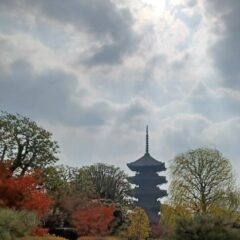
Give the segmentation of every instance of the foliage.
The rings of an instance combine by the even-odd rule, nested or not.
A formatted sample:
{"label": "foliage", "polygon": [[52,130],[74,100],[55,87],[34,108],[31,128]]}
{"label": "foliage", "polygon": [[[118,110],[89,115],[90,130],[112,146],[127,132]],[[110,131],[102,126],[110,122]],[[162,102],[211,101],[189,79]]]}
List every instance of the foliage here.
{"label": "foliage", "polygon": [[209,210],[209,212],[210,212],[216,216],[220,217],[224,217],[230,219],[234,221],[239,221],[240,219],[240,215],[239,211],[240,207],[240,191],[236,189],[235,191],[227,192],[226,191],[226,196],[225,201],[223,201],[218,204],[212,205]]}
{"label": "foliage", "polygon": [[229,201],[231,202],[231,194],[234,190],[234,185],[232,169],[229,161],[223,157],[221,153],[218,150],[205,148],[200,148],[195,150],[191,150],[185,153],[176,156],[171,166],[172,181],[170,187],[171,202],[177,206],[187,205],[192,212],[198,212],[203,213],[209,211],[213,206],[225,204]]}
{"label": "foliage", "polygon": [[62,202],[67,196],[71,196],[74,192],[74,188],[73,183],[75,179],[75,175],[76,169],[68,166],[64,166],[62,165],[60,166],[50,166],[43,170],[43,182],[45,189],[47,189],[48,194],[52,197],[54,201],[52,205],[52,218],[54,218],[54,215],[58,214],[57,219],[59,219],[59,214],[61,211]]}
{"label": "foliage", "polygon": [[44,185],[48,192],[55,200],[59,199],[60,196],[67,196],[73,192],[73,182],[75,179],[76,169],[72,167],[60,165],[61,166],[50,166],[46,168],[42,171],[43,175],[43,179]]}
{"label": "foliage", "polygon": [[87,237],[83,236],[85,237],[80,237],[79,240],[119,240],[119,238],[111,236],[99,237],[91,237],[85,236]]}
{"label": "foliage", "polygon": [[64,238],[52,235],[48,235],[46,236],[41,237],[35,236],[28,236],[20,239],[23,240],[67,240]]}
{"label": "foliage", "polygon": [[38,222],[36,215],[34,213],[25,211],[17,211],[9,209],[6,209],[0,208],[0,240],[14,240],[18,238],[18,237],[22,237],[29,233],[33,228],[37,226]]}
{"label": "foliage", "polygon": [[151,232],[150,237],[154,239],[162,239],[166,233],[165,227],[161,224],[152,224],[151,227]]}
{"label": "foliage", "polygon": [[32,230],[30,234],[32,236],[46,236],[48,233],[48,229],[47,228],[43,228],[38,226]]}
{"label": "foliage", "polygon": [[110,223],[113,221],[115,208],[114,206],[106,206],[97,204],[97,205],[77,210],[73,215],[72,218],[72,222],[73,226],[77,229],[78,234],[81,236],[100,236],[107,235],[109,231]]}
{"label": "foliage", "polygon": [[96,186],[94,183],[93,178],[90,174],[89,171],[90,173],[89,167],[84,167],[80,169],[79,169],[76,175],[75,182],[75,189],[78,193],[89,196],[95,195],[96,197]]}
{"label": "foliage", "polygon": [[12,176],[11,173],[4,164],[0,163],[0,170],[5,174],[0,174],[0,207],[7,207],[17,209],[24,209],[34,211],[41,217],[45,214],[48,208],[52,201],[46,194],[44,190],[41,187],[40,183],[41,183],[37,173],[34,173],[31,175],[16,177]]}
{"label": "foliage", "polygon": [[75,228],[67,227],[57,227],[59,228],[55,228],[49,229],[49,233],[55,236],[55,235],[58,236],[68,239],[74,240],[77,239],[78,235],[77,232]]}
{"label": "foliage", "polygon": [[204,215],[197,215],[192,218],[181,218],[177,220],[174,236],[170,239],[175,240],[193,240],[191,239],[200,240],[204,239],[207,240],[240,240],[240,229],[235,228],[235,223],[227,222],[222,218],[219,218],[212,215],[208,215],[202,214]]}
{"label": "foliage", "polygon": [[10,160],[13,161],[12,170],[20,175],[24,175],[29,170],[37,168],[44,168],[48,165],[54,163],[58,160],[56,154],[58,150],[58,146],[56,142],[52,140],[52,134],[40,127],[33,121],[26,117],[22,116],[18,114],[14,115],[6,112],[0,112],[0,161]]}
{"label": "foliage", "polygon": [[74,212],[75,212],[80,208],[84,208],[90,206],[92,203],[92,199],[89,199],[87,196],[79,194],[74,194],[67,197],[66,196],[59,199],[58,207],[53,211],[46,216],[45,221],[45,225],[50,228],[68,227],[71,225],[70,222],[71,217]]}
{"label": "foliage", "polygon": [[163,225],[167,234],[170,235],[172,234],[175,228],[176,222],[178,218],[182,218],[187,219],[192,217],[191,213],[188,209],[186,205],[175,205],[173,206],[169,204],[162,204],[161,206],[161,210],[160,221]]}
{"label": "foliage", "polygon": [[149,235],[150,231],[150,226],[148,217],[144,210],[141,208],[136,208],[131,212],[130,217],[130,225],[129,225],[125,234],[125,237],[127,237],[127,239],[134,240],[146,239]]}
{"label": "foliage", "polygon": [[[121,170],[119,168],[112,165],[108,165],[99,163],[94,165],[81,168],[79,175],[85,172],[85,176],[87,176],[87,180],[90,189],[93,187],[98,197],[105,199],[109,199],[117,203],[125,204],[129,202],[129,197],[131,194],[131,187],[127,179],[127,175]],[[77,179],[79,180],[78,184],[84,186],[86,179],[85,177]],[[81,182],[83,178],[84,182]],[[93,186],[91,184],[92,181]]]}

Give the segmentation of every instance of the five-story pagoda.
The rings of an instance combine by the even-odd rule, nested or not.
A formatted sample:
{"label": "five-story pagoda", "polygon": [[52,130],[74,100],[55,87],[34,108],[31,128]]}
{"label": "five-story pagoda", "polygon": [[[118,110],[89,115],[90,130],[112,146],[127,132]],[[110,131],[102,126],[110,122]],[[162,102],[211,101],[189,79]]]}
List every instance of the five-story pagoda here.
{"label": "five-story pagoda", "polygon": [[166,170],[165,165],[163,162],[158,161],[152,157],[149,153],[149,144],[148,129],[147,125],[146,132],[146,151],[143,157],[131,163],[127,164],[127,165],[131,170],[136,172],[136,175],[132,177],[129,177],[129,182],[136,185],[134,192],[134,197],[138,199],[137,205],[145,210],[149,217],[150,223],[155,224],[159,223],[159,218],[158,213],[160,210],[160,202],[157,200],[167,195],[167,190],[160,190],[158,186],[167,182],[166,177],[164,176],[159,176],[158,173]]}

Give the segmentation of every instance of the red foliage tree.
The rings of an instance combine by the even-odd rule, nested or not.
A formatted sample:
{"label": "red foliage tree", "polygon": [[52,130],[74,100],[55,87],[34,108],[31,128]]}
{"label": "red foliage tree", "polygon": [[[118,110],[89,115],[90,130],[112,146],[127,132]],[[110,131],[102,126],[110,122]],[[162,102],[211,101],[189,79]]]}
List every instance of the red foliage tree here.
{"label": "red foliage tree", "polygon": [[77,210],[72,216],[72,225],[76,228],[79,235],[82,236],[101,236],[106,235],[109,231],[109,227],[111,222],[113,221],[114,217],[113,215],[115,210],[115,206],[112,206],[97,205],[93,206],[90,206],[86,208]]}
{"label": "red foliage tree", "polygon": [[41,188],[41,182],[39,177],[39,173],[36,172],[30,175],[18,177],[13,176],[8,165],[0,163],[0,207],[6,207],[18,209],[25,209],[29,210],[34,211],[41,217],[46,213],[52,201],[46,194],[44,189]]}
{"label": "red foliage tree", "polygon": [[151,227],[151,233],[152,237],[157,238],[162,239],[165,233],[164,227],[160,224],[152,224]]}
{"label": "red foliage tree", "polygon": [[47,228],[37,227],[33,229],[30,235],[33,236],[42,236],[40,237],[48,235],[48,229]]}

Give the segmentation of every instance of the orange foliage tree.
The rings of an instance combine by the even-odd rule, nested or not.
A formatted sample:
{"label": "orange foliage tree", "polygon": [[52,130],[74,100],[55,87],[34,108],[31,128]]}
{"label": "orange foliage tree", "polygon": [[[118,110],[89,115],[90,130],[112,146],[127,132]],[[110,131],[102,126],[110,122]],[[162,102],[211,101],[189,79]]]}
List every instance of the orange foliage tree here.
{"label": "orange foliage tree", "polygon": [[82,236],[103,236],[107,234],[108,234],[110,225],[114,218],[115,206],[113,205],[109,206],[99,205],[94,205],[96,206],[91,206],[81,209],[80,209],[73,213],[72,218],[72,225],[76,228],[79,235]]}
{"label": "orange foliage tree", "polygon": [[19,177],[14,177],[11,172],[9,165],[0,162],[0,207],[7,207],[17,209],[24,209],[36,212],[39,217],[44,217],[43,216],[47,211],[52,201],[46,194],[44,189],[41,186],[41,182],[39,177],[39,173],[35,172],[30,175],[23,176]]}

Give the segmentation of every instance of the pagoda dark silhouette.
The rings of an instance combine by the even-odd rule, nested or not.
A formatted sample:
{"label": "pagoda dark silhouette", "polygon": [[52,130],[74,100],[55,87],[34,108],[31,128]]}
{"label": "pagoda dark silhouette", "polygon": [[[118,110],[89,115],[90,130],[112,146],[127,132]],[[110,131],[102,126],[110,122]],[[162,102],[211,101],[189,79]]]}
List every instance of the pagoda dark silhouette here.
{"label": "pagoda dark silhouette", "polygon": [[146,151],[143,157],[131,163],[127,164],[127,165],[131,170],[136,172],[136,175],[132,177],[129,177],[129,182],[136,185],[134,192],[134,197],[138,200],[137,205],[145,210],[149,218],[151,224],[156,224],[159,222],[159,218],[158,214],[160,210],[160,202],[158,199],[168,195],[166,190],[162,190],[157,186],[162,184],[167,183],[166,176],[159,176],[158,173],[166,170],[165,164],[155,159],[149,154],[149,148],[148,125],[146,128]]}

